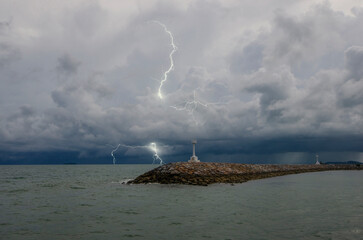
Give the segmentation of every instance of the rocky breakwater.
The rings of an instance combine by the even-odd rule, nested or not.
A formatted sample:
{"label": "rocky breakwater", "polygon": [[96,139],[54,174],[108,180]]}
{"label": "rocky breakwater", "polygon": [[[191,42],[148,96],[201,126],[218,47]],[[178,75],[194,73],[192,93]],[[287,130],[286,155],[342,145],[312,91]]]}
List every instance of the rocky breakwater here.
{"label": "rocky breakwater", "polygon": [[271,165],[249,164],[217,163],[202,162],[198,163],[178,162],[176,163],[170,163],[156,168],[139,176],[135,179],[127,182],[133,184],[160,183],[163,184],[178,184],[201,185],[206,185],[216,183],[241,183],[251,180],[299,173],[336,170],[363,170],[363,165],[280,165]]}

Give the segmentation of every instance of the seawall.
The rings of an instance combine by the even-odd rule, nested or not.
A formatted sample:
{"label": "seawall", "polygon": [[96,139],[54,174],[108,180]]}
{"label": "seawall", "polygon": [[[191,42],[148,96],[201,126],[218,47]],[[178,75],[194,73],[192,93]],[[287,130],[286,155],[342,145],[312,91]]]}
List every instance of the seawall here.
{"label": "seawall", "polygon": [[206,185],[216,183],[242,183],[250,180],[293,174],[308,172],[339,170],[362,170],[363,166],[350,164],[342,165],[277,165],[251,164],[221,163],[202,162],[198,163],[178,162],[176,163],[171,163],[158,167],[139,176],[135,179],[127,182],[133,184],[160,183],[163,184],[178,184],[201,185]]}

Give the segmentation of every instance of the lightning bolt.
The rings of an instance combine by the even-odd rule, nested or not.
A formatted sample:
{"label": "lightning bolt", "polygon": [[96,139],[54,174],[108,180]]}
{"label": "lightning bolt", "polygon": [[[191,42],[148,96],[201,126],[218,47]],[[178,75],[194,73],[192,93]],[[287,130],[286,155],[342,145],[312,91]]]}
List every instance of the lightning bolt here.
{"label": "lightning bolt", "polygon": [[[114,149],[111,151],[111,155],[113,159],[113,164],[116,164],[116,159],[114,155],[115,152],[117,151],[121,144],[117,144],[119,145]],[[110,145],[113,147],[115,146]]]}
{"label": "lightning bolt", "polygon": [[185,111],[192,116],[192,118],[195,124],[197,125],[199,124],[195,117],[194,112],[197,110],[198,106],[205,107],[203,108],[208,108],[208,105],[211,103],[204,103],[200,101],[198,101],[196,97],[196,93],[194,89],[193,94],[193,100],[191,101],[187,101],[185,102],[183,107],[171,106],[169,107],[171,107],[178,111]]}
{"label": "lightning bolt", "polygon": [[113,159],[113,164],[116,164],[116,159],[114,155],[115,152],[121,147],[134,149],[139,148],[143,148],[151,150],[154,154],[153,155],[153,165],[158,160],[161,165],[165,163],[163,161],[158,154],[158,152],[157,148],[156,143],[153,142],[148,145],[140,146],[136,145],[136,146],[131,145],[119,144],[116,147],[112,145],[108,144],[110,146],[114,148],[111,152],[111,155]]}
{"label": "lightning bolt", "polygon": [[170,43],[172,47],[172,50],[169,55],[170,62],[170,66],[168,70],[164,72],[163,77],[163,79],[161,79],[160,84],[158,91],[158,97],[163,100],[163,96],[161,91],[164,83],[167,81],[168,75],[174,68],[174,64],[173,55],[177,50],[177,46],[174,43],[174,38],[171,32],[167,29],[166,25],[158,21],[153,21],[156,23],[160,25],[169,36],[170,38]]}
{"label": "lightning bolt", "polygon": [[157,152],[158,152],[156,144],[153,142],[152,142],[149,147],[149,149],[150,149],[154,152],[153,159],[153,163],[154,165],[155,161],[159,161],[160,165],[164,164],[163,160],[160,157]]}

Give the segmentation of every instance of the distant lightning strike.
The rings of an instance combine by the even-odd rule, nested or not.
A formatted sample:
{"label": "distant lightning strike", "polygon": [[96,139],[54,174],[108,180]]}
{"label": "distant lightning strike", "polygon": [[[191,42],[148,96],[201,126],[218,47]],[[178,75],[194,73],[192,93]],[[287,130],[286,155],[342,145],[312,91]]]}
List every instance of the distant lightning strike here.
{"label": "distant lightning strike", "polygon": [[114,155],[115,152],[117,151],[121,144],[117,144],[119,145],[114,149],[111,151],[111,155],[113,158],[113,164],[116,164],[116,159]]}
{"label": "distant lightning strike", "polygon": [[173,55],[177,50],[177,46],[174,43],[174,39],[172,34],[167,28],[164,24],[158,21],[153,21],[163,27],[165,32],[169,35],[171,43],[172,48],[173,48],[169,55],[170,62],[170,66],[168,70],[164,72],[163,78],[160,82],[160,85],[158,91],[158,97],[163,100],[163,96],[161,91],[162,89],[163,84],[167,81],[168,75],[174,68],[174,64]]}
{"label": "distant lightning strike", "polygon": [[135,146],[122,144],[118,144],[116,147],[112,145],[108,145],[114,148],[111,152],[111,155],[113,159],[113,164],[116,164],[116,159],[114,155],[114,154],[120,147],[136,149],[134,148],[145,148],[150,150],[154,153],[153,158],[153,165],[158,160],[161,165],[165,163],[163,161],[158,154],[158,152],[157,148],[156,143],[152,142],[150,145],[142,146]]}
{"label": "distant lightning strike", "polygon": [[160,165],[164,164],[163,160],[160,157],[157,152],[158,152],[157,147],[155,143],[151,143],[149,147],[154,153],[153,158],[153,163],[154,165],[155,161],[159,161]]}

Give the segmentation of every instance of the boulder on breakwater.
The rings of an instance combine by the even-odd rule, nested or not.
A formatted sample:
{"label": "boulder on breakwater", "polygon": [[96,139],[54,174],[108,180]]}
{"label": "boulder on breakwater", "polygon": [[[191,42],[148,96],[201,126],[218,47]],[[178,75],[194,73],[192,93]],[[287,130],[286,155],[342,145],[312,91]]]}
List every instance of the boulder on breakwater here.
{"label": "boulder on breakwater", "polygon": [[145,184],[150,183],[173,184],[206,185],[216,183],[241,183],[251,180],[299,173],[336,170],[362,170],[363,166],[359,165],[353,165],[349,164],[343,165],[276,165],[254,164],[219,163],[205,162],[196,163],[182,162],[177,162],[160,166],[139,176],[135,179],[127,182],[133,184]]}

